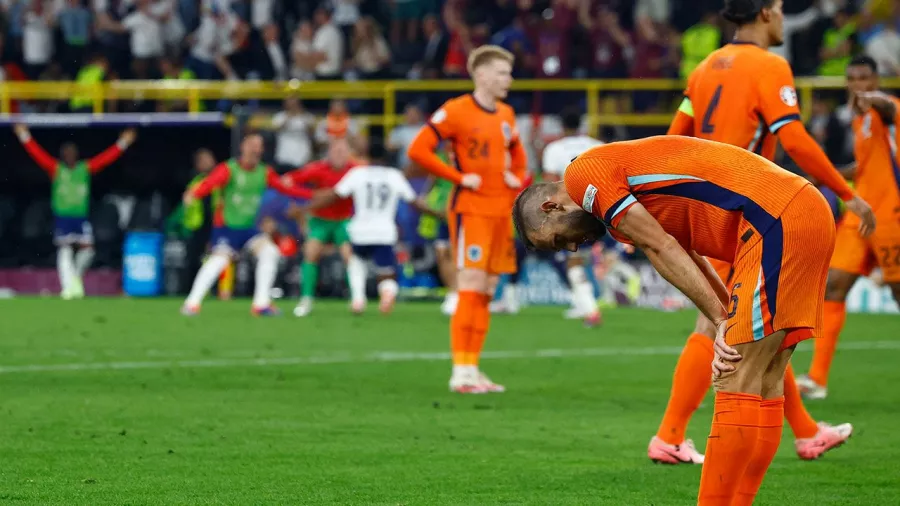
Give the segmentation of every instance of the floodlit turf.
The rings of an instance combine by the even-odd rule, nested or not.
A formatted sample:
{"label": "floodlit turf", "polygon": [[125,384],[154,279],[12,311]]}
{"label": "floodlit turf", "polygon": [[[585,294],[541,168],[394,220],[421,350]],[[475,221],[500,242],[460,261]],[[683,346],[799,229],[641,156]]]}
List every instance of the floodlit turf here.
{"label": "floodlit turf", "polygon": [[[176,300],[88,300],[20,299],[0,301],[0,462],[0,503],[85,505],[166,504],[333,504],[440,505],[534,504],[685,505],[694,502],[701,468],[655,466],[646,459],[646,445],[661,418],[678,349],[693,326],[693,314],[623,310],[607,312],[605,326],[591,331],[561,319],[561,308],[529,308],[517,317],[495,317],[482,369],[509,388],[508,394],[464,397],[447,393],[447,321],[432,304],[401,305],[392,316],[350,317],[343,304],[320,304],[307,320],[251,318],[247,301],[208,303],[199,317],[183,318]],[[814,415],[833,422],[853,421],[858,433],[850,443],[812,464],[797,460],[789,430],[756,504],[798,505],[900,505],[900,368],[900,316],[850,316],[835,367],[830,399],[809,404]],[[702,450],[710,421],[710,396],[688,431]],[[797,370],[806,370],[809,345],[796,355]]]}

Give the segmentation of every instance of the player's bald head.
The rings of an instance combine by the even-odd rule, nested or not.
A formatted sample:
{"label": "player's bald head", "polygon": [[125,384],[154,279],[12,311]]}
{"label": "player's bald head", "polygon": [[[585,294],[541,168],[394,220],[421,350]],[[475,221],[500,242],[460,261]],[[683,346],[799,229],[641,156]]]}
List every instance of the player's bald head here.
{"label": "player's bald head", "polygon": [[514,203],[512,215],[514,225],[519,238],[529,249],[542,250],[566,250],[575,251],[579,245],[585,242],[598,239],[607,233],[605,226],[591,215],[580,208],[569,196],[562,182],[535,184],[522,191]]}

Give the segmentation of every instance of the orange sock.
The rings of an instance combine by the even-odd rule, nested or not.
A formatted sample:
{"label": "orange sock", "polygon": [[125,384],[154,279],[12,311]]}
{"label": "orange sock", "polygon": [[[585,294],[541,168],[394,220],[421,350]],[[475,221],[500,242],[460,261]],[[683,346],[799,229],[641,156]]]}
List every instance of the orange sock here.
{"label": "orange sock", "polygon": [[676,365],[671,392],[664,416],[656,436],[666,443],[676,445],[684,443],[686,428],[693,414],[698,408],[705,396],[711,385],[711,364],[714,358],[713,340],[703,334],[693,333],[688,339]]}
{"label": "orange sock", "polygon": [[813,358],[809,373],[809,377],[819,385],[826,386],[831,365],[836,348],[838,339],[846,319],[846,302],[826,301],[824,305],[824,319],[822,336],[815,340]]}
{"label": "orange sock", "polygon": [[716,397],[713,422],[707,444],[705,459],[702,470],[698,506],[730,506],[733,499],[737,494],[739,484],[749,464],[748,456],[753,455],[759,435],[760,407],[762,400],[760,396],[740,393],[717,392]]}
{"label": "orange sock", "polygon": [[784,415],[788,422],[796,439],[804,439],[814,437],[818,431],[818,427],[816,422],[806,409],[797,386],[794,373],[791,364],[789,364],[785,373],[784,388],[784,401],[783,405]]}
{"label": "orange sock", "polygon": [[492,296],[485,294],[480,294],[473,319],[472,333],[468,351],[472,355],[473,365],[478,366],[480,359],[480,355],[484,345],[490,322],[490,310],[489,308]]}
{"label": "orange sock", "polygon": [[782,437],[785,400],[784,396],[774,399],[763,400],[760,405],[759,432],[756,447],[738,487],[738,492],[731,504],[733,506],[751,506],[762,483],[765,475],[777,451]]}
{"label": "orange sock", "polygon": [[478,312],[481,294],[477,292],[467,291],[460,291],[457,308],[451,319],[450,327],[452,359],[453,365],[476,365],[469,351],[472,338],[474,322]]}

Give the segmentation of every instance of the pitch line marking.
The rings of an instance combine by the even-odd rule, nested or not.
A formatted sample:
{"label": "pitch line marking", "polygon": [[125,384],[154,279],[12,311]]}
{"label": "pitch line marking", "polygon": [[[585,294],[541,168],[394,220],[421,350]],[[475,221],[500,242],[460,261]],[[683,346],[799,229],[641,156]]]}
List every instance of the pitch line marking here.
{"label": "pitch line marking", "polygon": [[[380,351],[364,354],[355,354],[340,352],[328,355],[300,357],[287,357],[208,359],[152,361],[83,362],[52,364],[0,365],[0,374],[83,371],[126,370],[184,368],[266,367],[273,366],[403,362],[449,360],[450,354],[446,352],[411,352]],[[547,358],[599,357],[614,356],[656,356],[681,354],[682,347],[639,347],[635,348],[591,348],[485,351],[482,358],[504,360]],[[847,342],[840,345],[837,349],[844,351],[900,350],[900,340],[890,341],[869,341]],[[802,353],[812,351],[805,348],[797,351]]]}

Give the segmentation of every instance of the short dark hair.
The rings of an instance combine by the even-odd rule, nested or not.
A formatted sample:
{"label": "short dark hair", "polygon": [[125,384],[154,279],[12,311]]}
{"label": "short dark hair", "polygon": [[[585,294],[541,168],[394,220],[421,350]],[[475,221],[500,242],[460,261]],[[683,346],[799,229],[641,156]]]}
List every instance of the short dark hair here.
{"label": "short dark hair", "polygon": [[774,0],[725,0],[725,6],[721,12],[723,18],[739,26],[745,25],[755,21],[762,9],[773,5]]}
{"label": "short dark hair", "polygon": [[877,63],[873,58],[869,56],[864,54],[860,54],[852,58],[848,65],[848,66],[866,66],[870,67],[873,72],[877,74],[878,72],[878,67]]}
{"label": "short dark hair", "polygon": [[525,230],[524,221],[525,219],[523,209],[526,199],[526,195],[530,192],[532,187],[526,187],[515,199],[512,211],[512,218],[517,238],[522,242],[527,249],[532,250],[534,249],[534,245],[529,238]]}
{"label": "short dark hair", "polygon": [[574,107],[570,107],[562,112],[560,116],[564,130],[577,130],[581,127],[582,115],[580,111]]}

